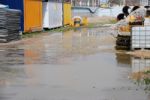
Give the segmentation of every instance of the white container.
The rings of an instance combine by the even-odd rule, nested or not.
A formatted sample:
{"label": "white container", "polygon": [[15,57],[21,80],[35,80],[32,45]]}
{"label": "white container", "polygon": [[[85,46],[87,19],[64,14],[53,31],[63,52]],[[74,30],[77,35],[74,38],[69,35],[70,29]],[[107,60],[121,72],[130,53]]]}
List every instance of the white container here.
{"label": "white container", "polygon": [[48,1],[50,2],[43,2],[43,28],[50,28],[48,29],[59,27],[63,25],[63,10],[62,3],[52,2]]}

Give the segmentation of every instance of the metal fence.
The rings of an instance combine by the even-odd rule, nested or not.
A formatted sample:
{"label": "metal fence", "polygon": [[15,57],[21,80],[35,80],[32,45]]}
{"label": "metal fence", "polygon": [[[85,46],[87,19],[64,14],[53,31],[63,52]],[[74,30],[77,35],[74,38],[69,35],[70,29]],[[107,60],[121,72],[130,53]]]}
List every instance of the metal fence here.
{"label": "metal fence", "polygon": [[72,0],[72,5],[75,6],[80,6],[93,7],[98,7],[100,4],[100,0]]}
{"label": "metal fence", "polygon": [[140,4],[143,6],[145,6],[150,5],[150,0],[140,0]]}

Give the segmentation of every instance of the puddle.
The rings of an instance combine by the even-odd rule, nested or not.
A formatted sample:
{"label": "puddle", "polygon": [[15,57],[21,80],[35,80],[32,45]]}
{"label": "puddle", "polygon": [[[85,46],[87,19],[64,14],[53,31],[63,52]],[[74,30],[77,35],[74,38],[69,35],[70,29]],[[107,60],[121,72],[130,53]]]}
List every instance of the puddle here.
{"label": "puddle", "polygon": [[113,51],[113,47],[114,45],[115,39],[112,37],[110,32],[105,31],[105,28],[100,28],[102,29],[97,28],[91,29],[85,29],[87,28],[81,29],[80,28],[73,31],[62,33],[61,32],[52,34],[47,33],[47,35],[44,35],[40,37],[34,38],[28,41],[26,41],[23,43],[16,45],[15,44],[13,45],[2,47],[0,49],[1,58],[0,59],[0,65],[3,66],[14,65],[33,64],[64,64],[66,63],[65,59],[76,59],[76,57],[81,56],[85,56],[92,55],[98,53],[102,51]]}
{"label": "puddle", "polygon": [[127,54],[123,53],[116,53],[116,59],[119,66],[124,67],[130,67],[131,63],[131,56]]}
{"label": "puddle", "polygon": [[3,100],[7,99],[8,100],[126,100],[126,96],[130,100],[149,100],[149,95],[145,94],[144,90],[132,82],[128,77],[132,72],[132,67],[131,67],[133,59],[128,55],[116,53],[114,49],[115,40],[111,34],[112,34],[107,27],[102,27],[104,28],[79,29],[62,33],[60,32],[52,34],[47,33],[39,37],[33,38],[20,44],[14,46],[10,46],[0,47],[0,94],[0,98]]}
{"label": "puddle", "polygon": [[131,78],[131,81],[142,89],[146,91],[146,92],[150,92],[150,59],[146,58],[135,57],[124,53],[116,53],[116,57],[118,64],[118,66],[125,67],[131,67],[131,73],[128,73],[129,77],[130,80]]}
{"label": "puddle", "polygon": [[132,57],[132,75],[131,73],[130,78],[134,80],[135,84],[139,85],[140,87],[145,88],[143,89],[147,92],[150,92],[150,59],[138,58],[136,58]]}

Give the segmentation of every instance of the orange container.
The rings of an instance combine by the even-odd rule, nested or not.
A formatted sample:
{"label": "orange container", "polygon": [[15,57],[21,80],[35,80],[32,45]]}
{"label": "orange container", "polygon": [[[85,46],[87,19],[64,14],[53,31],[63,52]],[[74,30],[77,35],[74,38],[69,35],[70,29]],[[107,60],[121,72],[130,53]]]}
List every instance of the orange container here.
{"label": "orange container", "polygon": [[42,29],[42,0],[24,0],[24,32],[39,31],[43,30]]}

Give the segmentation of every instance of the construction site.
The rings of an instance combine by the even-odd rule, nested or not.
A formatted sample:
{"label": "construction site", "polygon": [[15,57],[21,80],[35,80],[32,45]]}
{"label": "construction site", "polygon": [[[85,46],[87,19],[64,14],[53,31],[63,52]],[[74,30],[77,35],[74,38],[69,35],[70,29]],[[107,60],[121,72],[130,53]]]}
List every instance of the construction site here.
{"label": "construction site", "polygon": [[0,100],[128,100],[150,100],[150,0],[0,0]]}

